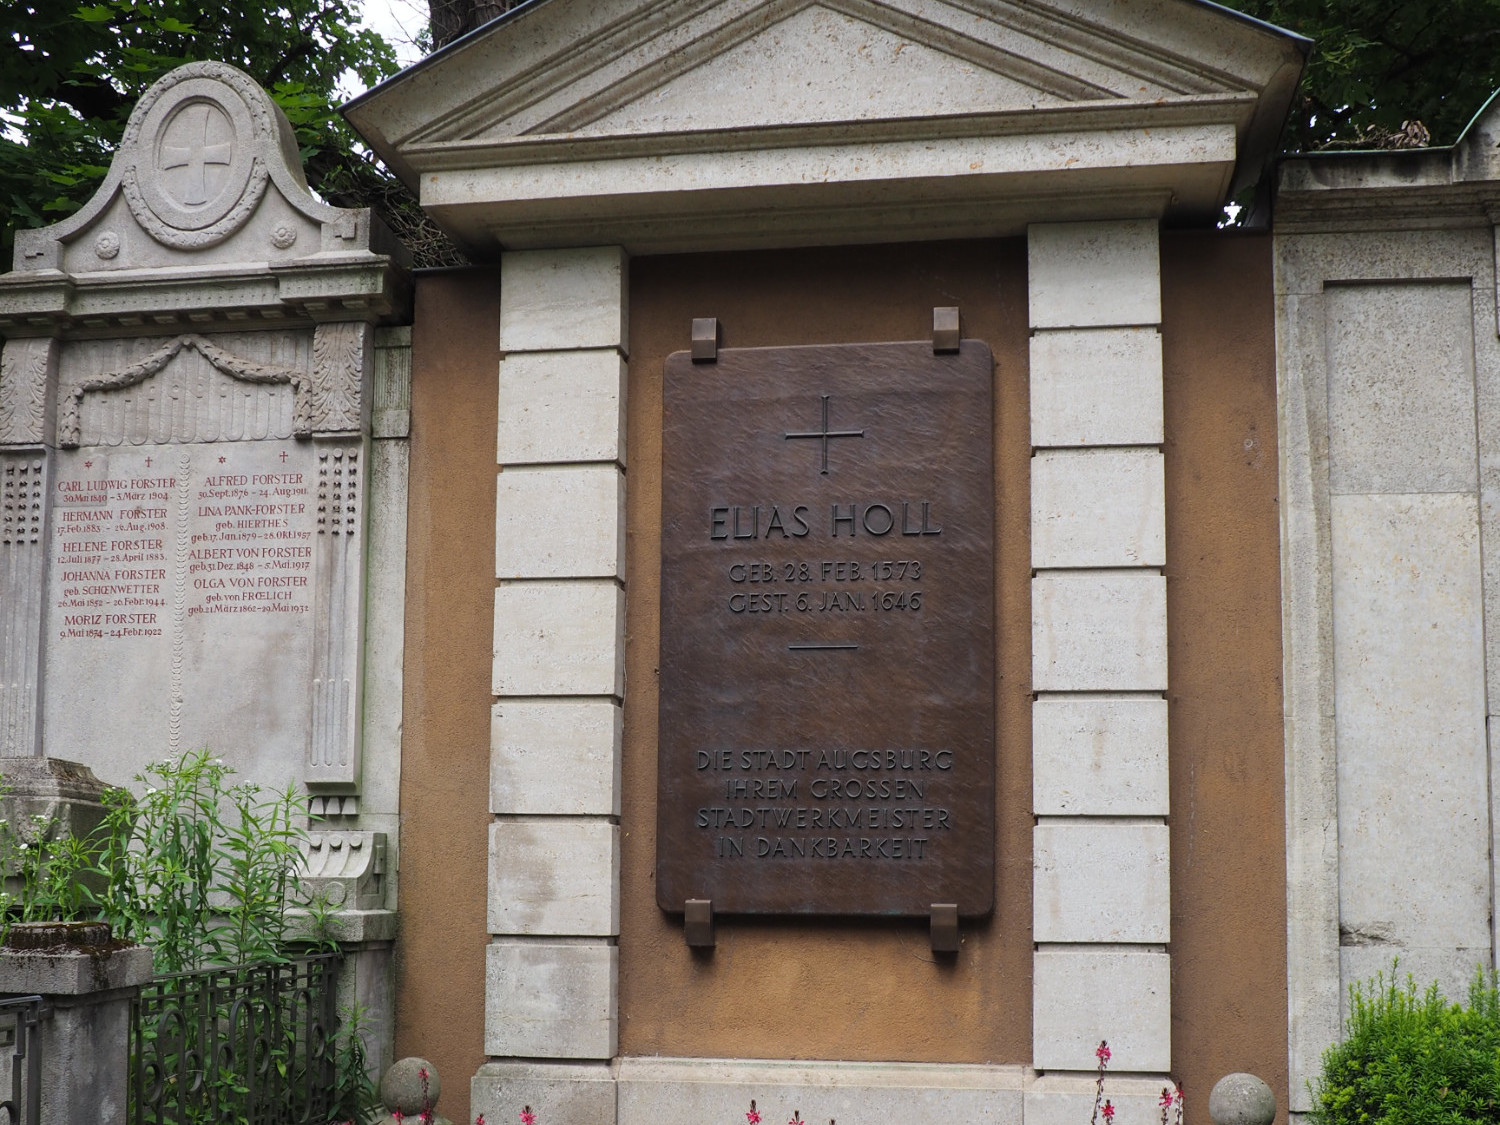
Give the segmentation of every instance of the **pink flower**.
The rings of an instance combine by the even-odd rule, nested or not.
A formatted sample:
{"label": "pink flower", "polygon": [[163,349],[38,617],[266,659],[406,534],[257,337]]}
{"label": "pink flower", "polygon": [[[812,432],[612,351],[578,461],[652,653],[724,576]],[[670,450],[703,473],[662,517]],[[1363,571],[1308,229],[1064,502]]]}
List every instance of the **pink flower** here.
{"label": "pink flower", "polygon": [[748,1125],[760,1125],[761,1120],[761,1116],[756,1107],[756,1103],[753,1099],[750,1104],[750,1110],[745,1114]]}
{"label": "pink flower", "polygon": [[519,1114],[522,1125],[535,1125],[536,1119],[536,1115],[532,1112],[531,1107],[527,1104]]}
{"label": "pink flower", "polygon": [[392,1110],[392,1116],[397,1125],[401,1125],[404,1120],[404,1116],[400,1110]]}
{"label": "pink flower", "polygon": [[1102,1066],[1108,1063],[1112,1054],[1105,1040],[1101,1040],[1099,1045],[1095,1052],[1097,1058]]}
{"label": "pink flower", "polygon": [[476,1117],[474,1125],[485,1125],[484,1115],[481,1113]]}
{"label": "pink flower", "polygon": [[803,1119],[801,1119],[799,1110],[794,1110],[793,1118],[789,1120],[788,1125],[803,1125]]}
{"label": "pink flower", "polygon": [[1106,1123],[1112,1123],[1115,1114],[1115,1110],[1111,1102],[1106,1100],[1103,1105],[1101,1113]]}

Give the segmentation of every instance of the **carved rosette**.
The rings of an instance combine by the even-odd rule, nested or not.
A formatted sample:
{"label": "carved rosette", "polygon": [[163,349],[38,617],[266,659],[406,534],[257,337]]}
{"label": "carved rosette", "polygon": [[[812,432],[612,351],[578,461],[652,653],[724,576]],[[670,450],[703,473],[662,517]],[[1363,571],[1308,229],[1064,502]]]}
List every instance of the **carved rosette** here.
{"label": "carved rosette", "polygon": [[46,411],[49,385],[55,372],[57,348],[53,339],[19,339],[6,342],[0,356],[0,445],[38,445],[45,441]]}

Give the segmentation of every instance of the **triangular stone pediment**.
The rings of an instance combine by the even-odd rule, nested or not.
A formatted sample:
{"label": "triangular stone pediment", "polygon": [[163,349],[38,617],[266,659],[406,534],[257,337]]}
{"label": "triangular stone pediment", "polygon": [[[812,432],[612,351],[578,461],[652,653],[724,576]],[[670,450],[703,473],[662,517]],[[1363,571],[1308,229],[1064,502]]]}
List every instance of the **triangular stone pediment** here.
{"label": "triangular stone pediment", "polygon": [[933,1],[919,5],[898,0],[722,0],[678,3],[692,17],[674,22],[657,19],[664,4],[641,3],[622,21],[607,24],[572,44],[570,55],[496,82],[493,92],[424,123],[406,138],[412,144],[566,135],[604,136],[1021,111],[1079,103],[1113,102],[1159,103],[1175,99],[1252,93],[1253,80],[1145,41],[1132,41],[1075,16],[1049,19],[1035,5]]}
{"label": "triangular stone pediment", "polygon": [[[712,244],[714,233],[677,243],[674,218],[690,210],[735,211],[743,228],[755,206],[746,193],[779,191],[775,206],[830,206],[802,199],[816,184],[870,182],[887,207],[908,196],[926,205],[933,178],[975,201],[996,191],[1044,199],[1054,194],[1051,175],[1067,173],[1085,193],[1110,193],[1127,178],[1152,198],[1114,207],[1160,214],[1168,204],[1210,214],[1233,183],[1255,176],[1270,154],[1305,58],[1306,41],[1197,0],[531,0],[345,107],[349,120],[420,196],[429,212],[474,253],[489,246],[613,237],[637,247]],[[1157,176],[1071,172],[1101,162],[1120,169],[1143,165],[1186,169]],[[862,237],[888,229],[873,213]],[[764,237],[745,230],[741,242],[758,245]],[[911,146],[932,143],[930,159]]]}

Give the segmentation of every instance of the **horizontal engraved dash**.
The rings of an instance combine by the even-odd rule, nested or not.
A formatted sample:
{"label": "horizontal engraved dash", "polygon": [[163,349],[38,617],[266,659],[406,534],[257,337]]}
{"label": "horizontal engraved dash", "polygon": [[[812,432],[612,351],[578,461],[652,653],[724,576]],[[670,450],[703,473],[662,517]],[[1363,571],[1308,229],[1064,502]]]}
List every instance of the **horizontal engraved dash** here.
{"label": "horizontal engraved dash", "polygon": [[857,650],[860,645],[853,643],[794,643],[788,645],[789,650]]}

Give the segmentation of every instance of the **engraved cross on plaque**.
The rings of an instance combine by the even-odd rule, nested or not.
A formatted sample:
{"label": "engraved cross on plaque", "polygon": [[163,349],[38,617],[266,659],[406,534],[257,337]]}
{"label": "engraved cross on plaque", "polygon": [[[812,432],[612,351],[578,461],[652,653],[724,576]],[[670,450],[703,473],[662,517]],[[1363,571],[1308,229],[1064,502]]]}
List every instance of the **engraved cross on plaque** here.
{"label": "engraved cross on plaque", "polygon": [[207,164],[228,166],[231,162],[233,146],[231,142],[211,143],[211,135],[218,120],[217,116],[209,106],[205,104],[184,110],[184,116],[201,108],[202,140],[191,140],[185,145],[179,146],[163,144],[161,151],[163,173],[180,168],[188,169],[183,184],[183,202],[188,205],[198,205],[208,201],[207,178]]}
{"label": "engraved cross on plaque", "polygon": [[821,431],[794,433],[789,432],[784,434],[784,439],[819,439],[822,445],[821,454],[821,475],[829,475],[829,442],[831,438],[853,437],[864,438],[864,429],[836,431],[829,429],[830,396],[825,394],[821,396],[822,414]]}

